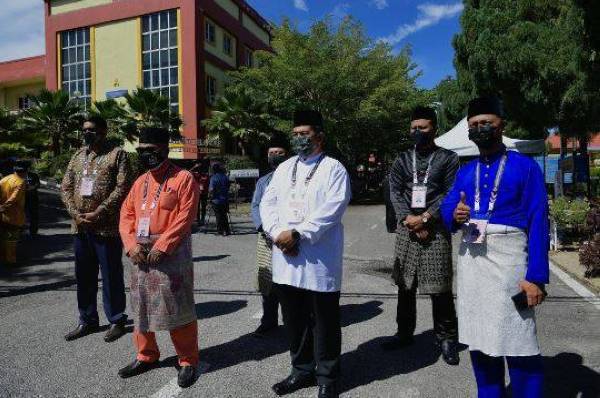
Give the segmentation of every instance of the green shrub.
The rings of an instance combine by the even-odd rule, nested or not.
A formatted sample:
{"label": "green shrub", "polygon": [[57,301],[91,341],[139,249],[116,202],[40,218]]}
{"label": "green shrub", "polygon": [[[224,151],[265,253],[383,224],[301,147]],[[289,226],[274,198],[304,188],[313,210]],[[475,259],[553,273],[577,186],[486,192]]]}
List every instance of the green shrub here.
{"label": "green shrub", "polygon": [[574,200],[570,200],[565,197],[559,197],[553,201],[550,207],[550,215],[554,222],[560,227],[575,227],[577,228],[583,226],[590,207],[588,203],[580,199]]}
{"label": "green shrub", "polygon": [[228,156],[225,160],[225,166],[228,171],[232,170],[247,169],[253,169],[257,168],[257,164],[252,160],[247,157],[243,156]]}
{"label": "green shrub", "polygon": [[35,162],[32,169],[39,174],[43,178],[53,178],[60,182],[62,179],[69,162],[75,151],[75,149],[63,152],[59,155],[55,157],[51,152],[43,152],[40,159]]}

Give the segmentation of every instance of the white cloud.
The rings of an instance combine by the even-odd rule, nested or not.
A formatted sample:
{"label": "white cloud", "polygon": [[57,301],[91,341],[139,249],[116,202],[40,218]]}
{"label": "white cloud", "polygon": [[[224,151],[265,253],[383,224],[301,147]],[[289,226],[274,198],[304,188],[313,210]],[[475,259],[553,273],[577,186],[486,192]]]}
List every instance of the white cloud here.
{"label": "white cloud", "polygon": [[372,6],[373,6],[379,10],[382,10],[388,7],[389,5],[387,0],[372,0],[368,3]]}
{"label": "white cloud", "polygon": [[413,23],[400,25],[394,34],[378,39],[378,40],[393,46],[397,44],[411,34],[428,27],[435,25],[444,19],[452,18],[461,13],[464,8],[462,1],[458,3],[448,4],[444,5],[427,3],[417,6],[419,13],[416,20]]}
{"label": "white cloud", "polygon": [[307,12],[309,11],[308,7],[306,3],[306,0],[294,0],[294,7],[297,9]]}
{"label": "white cloud", "polygon": [[38,55],[45,53],[44,25],[44,2],[37,0],[20,0],[16,1],[6,2],[3,6],[0,16],[0,62],[15,59]]}

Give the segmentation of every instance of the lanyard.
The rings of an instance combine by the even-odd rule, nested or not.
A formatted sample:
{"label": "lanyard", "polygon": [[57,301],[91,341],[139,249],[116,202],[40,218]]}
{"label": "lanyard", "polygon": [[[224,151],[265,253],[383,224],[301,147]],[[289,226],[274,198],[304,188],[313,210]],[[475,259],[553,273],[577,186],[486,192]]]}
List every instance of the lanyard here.
{"label": "lanyard", "polygon": [[[89,174],[89,170],[88,172],[89,166],[89,154],[87,153],[85,153],[84,165],[83,170],[83,175],[86,176]],[[96,175],[97,173],[98,160],[96,160],[96,164],[94,166],[93,175]],[[98,156],[95,157],[98,158]]]}
{"label": "lanyard", "polygon": [[[162,182],[159,186],[154,196],[150,209],[153,210],[155,209],[159,198],[164,186],[169,178],[170,166],[169,166],[166,171]],[[150,172],[147,172],[145,181],[144,186],[143,197],[141,209],[143,211],[145,211],[147,206],[147,200],[149,180],[149,176]]]}
{"label": "lanyard", "polygon": [[[413,185],[417,185],[419,184],[418,179],[417,168],[416,153],[416,149],[413,149],[412,155],[413,173]],[[428,164],[426,172],[425,177],[422,184],[425,185],[427,184],[430,173],[432,161],[435,156],[436,152],[434,151],[430,156],[428,160]]]}
{"label": "lanyard", "polygon": [[[322,155],[320,155],[316,162],[316,163],[307,176],[305,180],[305,186],[309,186],[308,185],[316,172],[321,162],[325,156],[323,153]],[[292,174],[292,188],[295,188],[297,179],[297,169],[300,158],[298,157],[295,162]]]}
{"label": "lanyard", "polygon": [[[487,214],[487,218],[490,219],[493,210],[497,199],[500,182],[505,169],[506,164],[507,160],[507,155],[506,153],[502,156],[498,170],[495,177],[494,184],[490,197],[489,201]],[[481,163],[482,162],[478,161],[476,169],[475,186],[475,191],[474,210],[477,215],[480,211],[480,175]]]}

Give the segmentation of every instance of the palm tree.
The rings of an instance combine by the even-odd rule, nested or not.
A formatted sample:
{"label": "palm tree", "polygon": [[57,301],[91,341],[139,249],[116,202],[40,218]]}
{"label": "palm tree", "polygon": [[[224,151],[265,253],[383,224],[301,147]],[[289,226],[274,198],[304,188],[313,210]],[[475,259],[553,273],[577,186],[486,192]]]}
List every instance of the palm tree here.
{"label": "palm tree", "polygon": [[124,138],[131,142],[135,137],[130,132],[126,132],[124,129],[128,122],[128,110],[123,104],[113,99],[109,99],[102,101],[95,101],[92,106],[89,112],[90,115],[95,115],[100,117],[107,121],[108,127],[108,134],[113,138],[117,138],[121,143]]}
{"label": "palm tree", "polygon": [[245,147],[249,144],[259,144],[279,132],[275,127],[277,119],[267,112],[268,108],[266,102],[258,99],[254,94],[243,88],[230,87],[222,96],[218,97],[210,117],[202,122],[210,134],[218,136],[223,143],[232,136],[240,145],[243,156],[246,151]]}
{"label": "palm tree", "polygon": [[21,118],[21,128],[28,134],[41,135],[47,143],[49,143],[54,156],[60,155],[62,149],[68,147],[69,142],[80,128],[83,115],[81,105],[76,101],[70,99],[68,93],[61,90],[54,92],[44,89],[39,94],[30,97],[31,103],[31,107],[23,111]]}
{"label": "palm tree", "polygon": [[146,127],[158,127],[167,128],[170,132],[172,138],[179,138],[181,134],[179,130],[183,123],[180,115],[172,110],[170,106],[170,99],[159,94],[149,89],[139,88],[131,94],[125,95],[128,107],[121,129],[129,140],[138,135],[141,128]]}

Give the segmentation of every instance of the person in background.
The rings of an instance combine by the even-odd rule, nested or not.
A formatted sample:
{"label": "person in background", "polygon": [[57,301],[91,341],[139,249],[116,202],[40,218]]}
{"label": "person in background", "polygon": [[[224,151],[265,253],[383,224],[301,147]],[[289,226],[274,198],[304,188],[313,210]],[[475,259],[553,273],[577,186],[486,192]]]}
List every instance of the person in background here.
{"label": "person in background", "polygon": [[454,185],[441,206],[442,219],[450,231],[463,230],[463,238],[458,250],[457,273],[457,305],[460,342],[468,346],[480,398],[498,398],[506,396],[505,377],[505,360],[508,366],[512,396],[516,398],[538,398],[543,396],[544,372],[536,331],[535,308],[545,299],[545,286],[549,281],[549,229],[547,196],[542,170],[533,159],[514,151],[508,151],[502,141],[505,124],[505,116],[502,103],[498,97],[481,97],[470,101],[468,108],[469,137],[477,146],[481,155],[459,169]]}
{"label": "person in background", "polygon": [[263,195],[271,180],[274,172],[281,163],[287,159],[288,153],[288,144],[282,137],[275,137],[269,142],[267,155],[270,169],[269,173],[261,177],[257,182],[251,204],[251,213],[253,222],[258,233],[257,249],[258,289],[262,297],[262,303],[263,313],[260,324],[254,333],[257,336],[262,337],[268,332],[278,327],[278,315],[279,301],[276,294],[272,288],[272,248],[273,242],[266,234],[263,229],[262,221],[260,215],[260,205]]}
{"label": "person in background", "polygon": [[416,326],[417,308],[416,297],[417,289],[422,294],[431,295],[434,329],[437,345],[441,351],[443,360],[450,365],[458,365],[459,361],[457,346],[457,321],[452,289],[453,272],[451,239],[441,220],[439,209],[442,200],[452,186],[459,164],[458,156],[453,152],[436,146],[434,142],[437,129],[437,115],[433,108],[419,106],[414,109],[411,119],[410,133],[416,143],[412,149],[402,152],[394,163],[389,174],[390,196],[395,209],[397,221],[394,270],[393,277],[398,286],[397,321],[397,332],[393,341],[384,343],[384,349],[396,349],[412,344]]}
{"label": "person in background", "polygon": [[127,320],[125,288],[123,279],[122,244],[118,231],[119,211],[122,203],[129,190],[133,177],[127,154],[122,148],[112,146],[106,141],[107,122],[99,116],[90,116],[84,123],[82,128],[85,145],[73,155],[67,168],[62,183],[62,198],[68,212],[72,218],[72,231],[74,238],[75,264],[75,273],[77,284],[77,298],[79,313],[79,325],[65,336],[66,341],[77,339],[99,330],[99,320],[97,308],[98,272],[102,275],[102,291],[104,312],[111,325],[104,338],[106,342],[113,342],[125,333],[125,324]]}
{"label": "person in background", "polygon": [[39,228],[39,195],[38,190],[40,186],[40,180],[37,174],[28,170],[26,178],[27,185],[25,207],[27,217],[29,221],[29,227],[30,237],[34,237],[37,236]]}
{"label": "person in background", "polygon": [[210,181],[209,170],[209,163],[208,159],[203,159],[198,161],[194,167],[190,170],[193,174],[195,179],[199,186],[199,197],[198,212],[197,219],[198,225],[204,225],[206,221],[206,213],[208,201],[209,181]]}
{"label": "person in background", "polygon": [[209,188],[209,193],[213,210],[215,214],[217,229],[217,234],[225,236],[230,235],[230,228],[228,220],[229,204],[229,189],[230,183],[229,179],[225,173],[224,167],[219,162],[212,165],[213,174],[210,179]]}
{"label": "person in background", "polygon": [[134,315],[134,329],[133,338],[137,351],[136,359],[118,371],[121,378],[134,377],[157,366],[160,354],[155,335],[156,331],[168,331],[179,359],[178,385],[184,389],[194,383],[199,360],[198,345],[198,330],[194,299],[194,279],[191,234],[191,228],[197,212],[198,186],[191,173],[178,167],[168,159],[169,131],[161,128],[146,128],[141,131],[137,150],[142,167],[146,172],[137,179],[122,206],[119,229],[127,255],[133,264],[131,268],[131,305]]}
{"label": "person in background", "polygon": [[23,161],[17,161],[13,166],[14,173],[8,175],[0,180],[0,265],[13,266],[17,265],[17,244],[19,240],[22,228],[25,223],[26,174],[29,166],[29,162]]}

